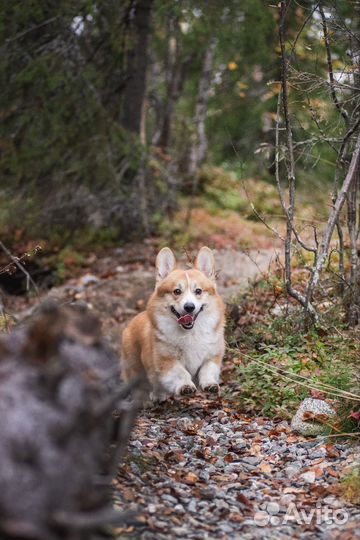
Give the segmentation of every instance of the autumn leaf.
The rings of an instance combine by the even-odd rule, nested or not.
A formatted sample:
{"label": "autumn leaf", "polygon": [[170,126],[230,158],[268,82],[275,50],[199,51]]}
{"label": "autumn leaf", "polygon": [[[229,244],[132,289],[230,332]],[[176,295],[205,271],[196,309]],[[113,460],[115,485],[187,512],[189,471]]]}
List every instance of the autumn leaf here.
{"label": "autumn leaf", "polygon": [[184,482],[188,484],[193,485],[199,480],[199,478],[195,473],[189,472],[185,475],[184,480]]}
{"label": "autumn leaf", "polygon": [[259,469],[263,472],[267,474],[271,473],[272,472],[272,468],[270,464],[265,462],[261,462],[259,466]]}
{"label": "autumn leaf", "polygon": [[238,502],[239,502],[249,509],[251,509],[253,508],[253,504],[245,495],[240,492],[236,494],[236,497]]}
{"label": "autumn leaf", "polygon": [[333,446],[335,445],[327,444],[326,443],[325,447],[327,454],[328,457],[334,459],[339,457],[340,456],[340,452]]}

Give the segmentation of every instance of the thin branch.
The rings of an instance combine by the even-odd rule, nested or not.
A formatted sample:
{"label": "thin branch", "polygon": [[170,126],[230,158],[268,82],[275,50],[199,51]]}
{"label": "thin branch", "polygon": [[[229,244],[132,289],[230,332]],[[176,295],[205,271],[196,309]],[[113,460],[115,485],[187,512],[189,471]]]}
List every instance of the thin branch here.
{"label": "thin branch", "polygon": [[327,57],[328,71],[330,83],[330,89],[332,98],[335,105],[339,112],[343,118],[346,125],[348,124],[348,115],[347,111],[343,108],[338,99],[336,95],[334,83],[334,78],[332,60],[330,46],[330,40],[327,26],[326,19],[322,6],[319,3],[319,12],[321,16],[323,29],[326,52]]}
{"label": "thin branch", "polygon": [[307,302],[310,304],[315,290],[319,282],[320,276],[328,255],[331,238],[342,208],[351,187],[356,178],[360,164],[360,133],[359,133],[350,165],[341,190],[340,191],[328,219],[327,224],[320,247],[316,264],[313,270],[312,276],[307,288],[306,297]]}
{"label": "thin branch", "polygon": [[0,246],[1,248],[16,266],[22,271],[26,278],[26,289],[28,292],[31,283],[38,297],[39,296],[40,296],[38,288],[36,284],[29,273],[25,268],[18,258],[12,255],[12,254],[8,249],[3,243],[4,242],[0,241]]}
{"label": "thin branch", "polygon": [[287,139],[288,161],[288,174],[289,204],[288,208],[284,207],[286,209],[287,223],[285,245],[285,285],[287,293],[296,300],[310,313],[313,318],[317,320],[318,317],[315,309],[310,302],[308,302],[305,296],[293,288],[292,281],[292,270],[291,266],[292,250],[292,236],[294,229],[295,195],[295,183],[296,181],[295,172],[294,148],[293,144],[292,129],[289,112],[288,101],[288,61],[285,48],[285,26],[286,16],[291,0],[281,0],[280,12],[279,38],[281,53],[281,71],[282,101]]}
{"label": "thin branch", "polygon": [[[41,23],[26,30],[18,34],[11,38],[6,39],[5,41],[5,45],[8,43],[15,41],[34,31],[39,29],[53,22],[59,18],[59,16],[54,16]],[[1,46],[0,50],[3,48]]]}

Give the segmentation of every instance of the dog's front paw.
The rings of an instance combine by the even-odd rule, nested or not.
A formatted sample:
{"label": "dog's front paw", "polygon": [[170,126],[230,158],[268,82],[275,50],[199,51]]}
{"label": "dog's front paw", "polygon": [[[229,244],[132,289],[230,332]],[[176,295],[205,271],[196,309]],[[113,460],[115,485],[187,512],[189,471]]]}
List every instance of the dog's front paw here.
{"label": "dog's front paw", "polygon": [[196,387],[192,382],[191,384],[187,384],[182,386],[179,391],[179,394],[182,395],[191,395],[195,393],[196,393]]}
{"label": "dog's front paw", "polygon": [[214,384],[209,384],[203,387],[203,391],[207,393],[218,394],[220,393],[220,388],[218,384],[216,383],[212,383]]}

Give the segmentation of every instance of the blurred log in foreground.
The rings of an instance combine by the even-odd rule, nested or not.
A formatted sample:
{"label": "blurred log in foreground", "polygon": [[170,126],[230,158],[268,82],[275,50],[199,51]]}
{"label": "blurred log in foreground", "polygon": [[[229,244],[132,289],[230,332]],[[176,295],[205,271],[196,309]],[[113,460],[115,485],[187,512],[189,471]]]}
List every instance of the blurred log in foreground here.
{"label": "blurred log in foreground", "polygon": [[[42,308],[31,324],[0,340],[0,538],[14,538],[43,540],[103,538],[103,527],[112,522],[122,522],[125,516],[114,512],[111,503],[111,480],[116,470],[119,454],[124,447],[134,418],[134,405],[126,408],[124,399],[128,389],[119,387],[118,359],[102,340],[99,322],[94,316],[78,308],[49,306]],[[117,420],[114,416],[114,409],[118,411]]]}

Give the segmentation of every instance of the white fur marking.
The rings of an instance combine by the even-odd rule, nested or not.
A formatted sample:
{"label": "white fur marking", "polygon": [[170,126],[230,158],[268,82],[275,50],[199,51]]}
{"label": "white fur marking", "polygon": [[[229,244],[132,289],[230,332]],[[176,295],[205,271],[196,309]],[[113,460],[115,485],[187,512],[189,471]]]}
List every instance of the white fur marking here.
{"label": "white fur marking", "polygon": [[219,366],[213,361],[208,361],[200,367],[199,376],[199,383],[201,388],[204,389],[209,386],[216,384],[218,384],[219,380],[220,370]]}
{"label": "white fur marking", "polygon": [[171,369],[160,378],[160,381],[165,390],[173,394],[179,394],[183,386],[187,385],[196,388],[191,379],[191,377],[187,370],[179,363],[176,363],[172,369]]}

